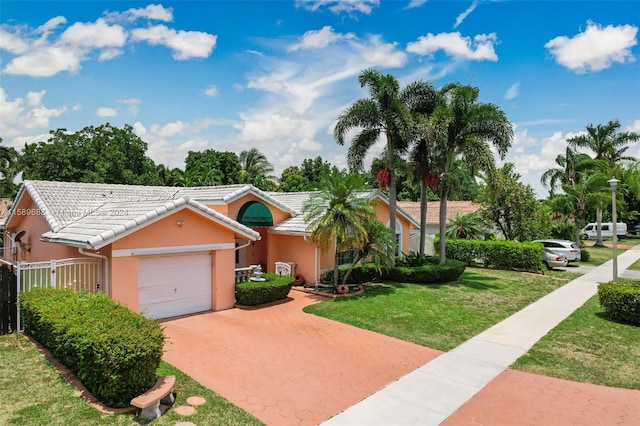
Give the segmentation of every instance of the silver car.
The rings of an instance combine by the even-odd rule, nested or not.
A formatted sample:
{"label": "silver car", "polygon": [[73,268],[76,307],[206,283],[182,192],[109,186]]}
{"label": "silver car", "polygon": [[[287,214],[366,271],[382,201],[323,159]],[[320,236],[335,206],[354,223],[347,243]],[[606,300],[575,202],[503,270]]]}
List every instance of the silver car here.
{"label": "silver car", "polygon": [[580,261],[581,257],[581,251],[574,241],[564,240],[546,239],[544,240],[536,240],[532,242],[542,243],[545,248],[549,248],[554,252],[558,254],[562,255],[566,258],[568,262],[575,262]]}
{"label": "silver car", "polygon": [[557,267],[567,267],[568,261],[565,256],[557,253],[548,248],[543,248],[543,262],[546,267],[550,269]]}

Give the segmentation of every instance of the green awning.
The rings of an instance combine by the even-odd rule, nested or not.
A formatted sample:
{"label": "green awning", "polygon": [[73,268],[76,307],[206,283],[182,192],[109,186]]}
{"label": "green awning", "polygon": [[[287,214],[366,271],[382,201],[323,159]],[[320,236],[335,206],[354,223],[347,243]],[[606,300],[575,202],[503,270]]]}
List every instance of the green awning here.
{"label": "green awning", "polygon": [[243,205],[240,209],[238,214],[237,221],[246,226],[250,227],[273,226],[273,220],[270,210],[263,204],[256,201],[250,201]]}

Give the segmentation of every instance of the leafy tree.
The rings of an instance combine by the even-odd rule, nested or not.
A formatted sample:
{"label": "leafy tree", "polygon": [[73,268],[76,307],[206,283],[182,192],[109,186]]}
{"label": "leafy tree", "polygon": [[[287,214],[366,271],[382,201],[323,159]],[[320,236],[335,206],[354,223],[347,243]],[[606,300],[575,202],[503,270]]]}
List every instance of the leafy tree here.
{"label": "leafy tree", "polygon": [[447,224],[447,229],[445,235],[447,239],[482,239],[486,233],[486,222],[478,211],[465,214],[459,214]]}
{"label": "leafy tree", "polygon": [[309,190],[310,186],[309,180],[303,174],[299,167],[295,166],[291,166],[283,170],[281,177],[279,180],[278,191],[281,192],[303,192]]}
{"label": "leafy tree", "polygon": [[348,163],[351,172],[358,172],[362,170],[364,158],[369,150],[384,133],[386,141],[386,154],[385,165],[389,174],[390,229],[395,230],[396,220],[396,172],[397,158],[407,151],[412,129],[412,119],[408,108],[402,100],[400,86],[395,77],[390,74],[384,75],[373,69],[366,69],[359,76],[360,87],[369,87],[369,97],[357,100],[343,113],[339,116],[334,131],[334,136],[338,145],[345,145],[345,136],[350,130],[361,129],[351,142],[348,152]]}
{"label": "leafy tree", "polygon": [[17,192],[19,186],[14,183],[14,180],[19,171],[19,156],[17,151],[12,147],[1,146],[2,140],[0,136],[0,198],[8,198],[13,199]]}
{"label": "leafy tree", "polygon": [[[576,148],[586,148],[592,151],[595,155],[593,159],[602,162],[600,166],[595,166],[603,172],[612,176],[615,172],[615,168],[618,163],[625,160],[633,161],[635,158],[624,155],[630,144],[639,140],[640,136],[638,133],[630,132],[619,132],[621,125],[617,119],[611,120],[605,125],[599,124],[595,126],[590,123],[586,128],[586,134],[580,135],[567,140],[569,146]],[[597,239],[595,245],[600,247],[604,247],[602,239],[601,228],[603,204],[605,201],[602,196],[596,202]]]}
{"label": "leafy tree", "polygon": [[262,153],[257,148],[252,148],[247,151],[242,151],[239,155],[239,160],[241,165],[240,178],[240,183],[248,183],[253,185],[262,190],[269,191],[275,190],[276,186],[275,177],[270,175],[270,174],[274,169],[272,165]]}
{"label": "leafy tree", "polygon": [[71,134],[65,128],[51,131],[49,141],[30,144],[26,144],[23,150],[20,163],[26,179],[80,182],[153,185],[159,183],[154,162],[146,156],[147,144],[133,132],[133,127],[129,125],[118,128],[107,123],[98,127],[90,126]]}
{"label": "leafy tree", "polygon": [[189,151],[185,163],[185,177],[183,180],[183,186],[204,186],[227,185],[241,183],[240,178],[241,169],[239,157],[234,152],[223,152],[210,149],[201,152]]}
{"label": "leafy tree", "polygon": [[313,194],[303,209],[310,234],[310,240],[324,250],[335,247],[333,291],[337,290],[339,279],[339,253],[346,250],[353,249],[363,250],[368,241],[368,222],[375,219],[375,212],[369,199],[362,197],[360,193],[364,188],[364,180],[360,176],[332,173],[322,181],[320,190]]}
{"label": "leafy tree", "polygon": [[[453,83],[443,87],[439,92],[440,99],[439,104],[432,117],[437,142],[436,147],[438,161],[437,168],[441,177],[438,189],[441,201],[439,216],[440,224],[440,235],[445,235],[446,225],[447,202],[453,186],[452,173],[461,166],[458,160],[463,160],[473,176],[477,170],[483,171],[491,182],[495,177],[495,159],[489,145],[490,142],[496,149],[501,158],[505,156],[512,143],[513,129],[504,112],[494,104],[478,102],[479,88]],[[445,263],[446,238],[440,238],[440,262]]]}
{"label": "leafy tree", "polygon": [[506,239],[522,241],[531,240],[547,236],[552,229],[551,216],[549,209],[538,201],[534,192],[530,185],[526,185],[519,181],[521,177],[516,171],[513,163],[506,163],[498,172],[498,179],[494,182],[485,186],[481,199],[483,204],[482,216],[497,227]]}
{"label": "leafy tree", "polygon": [[314,159],[304,159],[301,168],[302,175],[309,181],[309,189],[317,189],[321,181],[330,174],[339,171],[337,167],[324,160],[321,156],[318,156]]}

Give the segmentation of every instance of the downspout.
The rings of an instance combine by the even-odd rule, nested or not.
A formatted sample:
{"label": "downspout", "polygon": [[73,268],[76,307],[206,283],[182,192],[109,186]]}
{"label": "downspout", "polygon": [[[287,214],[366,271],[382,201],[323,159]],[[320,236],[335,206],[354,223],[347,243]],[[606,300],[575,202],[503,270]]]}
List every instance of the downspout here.
{"label": "downspout", "polygon": [[90,257],[99,258],[104,260],[105,269],[104,273],[105,283],[105,294],[110,297],[110,287],[109,282],[110,284],[109,273],[109,260],[108,256],[97,254],[99,253],[92,253],[84,251],[84,248],[80,247],[79,246],[78,250],[80,254]]}
{"label": "downspout", "polygon": [[[315,243],[314,246],[314,285],[317,290],[318,284],[318,264],[317,266],[318,258],[318,247]],[[309,242],[311,241],[307,239],[307,235],[303,236],[304,241]]]}

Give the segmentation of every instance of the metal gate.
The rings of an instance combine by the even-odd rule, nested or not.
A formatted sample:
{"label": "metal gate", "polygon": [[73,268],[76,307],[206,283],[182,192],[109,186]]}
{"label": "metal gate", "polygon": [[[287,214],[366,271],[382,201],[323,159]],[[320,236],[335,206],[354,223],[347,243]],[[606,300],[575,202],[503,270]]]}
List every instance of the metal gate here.
{"label": "metal gate", "polygon": [[2,263],[0,266],[0,335],[9,334],[18,329],[17,296],[17,276],[13,266]]}

